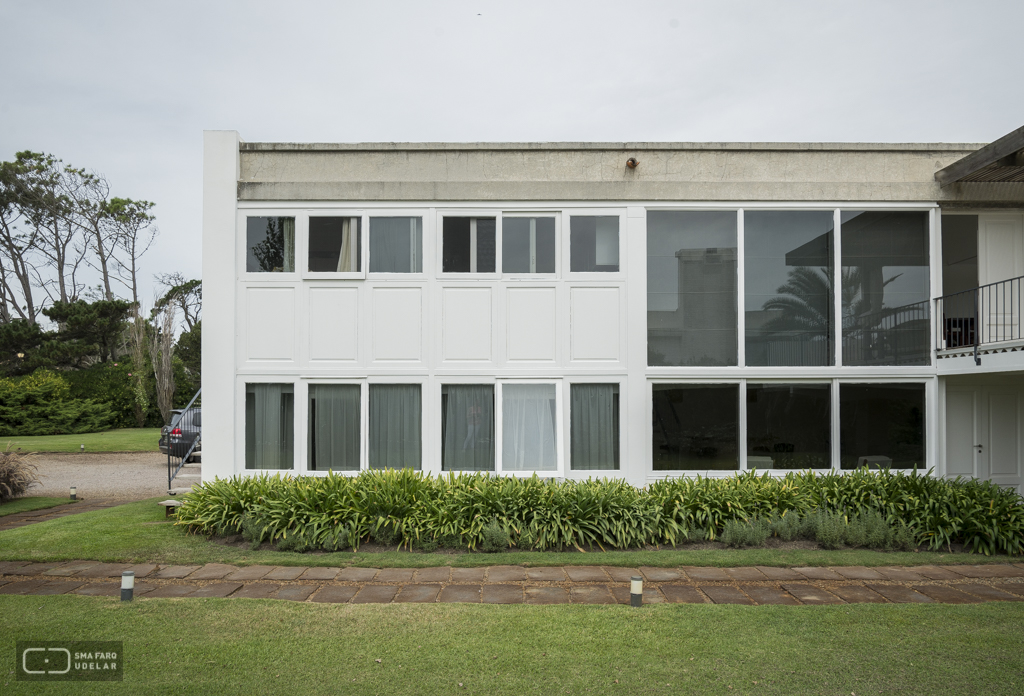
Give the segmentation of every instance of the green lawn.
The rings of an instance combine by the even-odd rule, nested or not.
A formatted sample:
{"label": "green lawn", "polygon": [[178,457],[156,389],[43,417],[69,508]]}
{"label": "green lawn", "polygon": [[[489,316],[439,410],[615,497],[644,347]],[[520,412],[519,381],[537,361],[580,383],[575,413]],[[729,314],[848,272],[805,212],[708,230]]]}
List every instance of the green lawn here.
{"label": "green lawn", "polygon": [[67,498],[48,497],[39,496],[35,497],[29,497],[17,498],[0,505],[0,517],[17,513],[50,508],[74,502]]}
{"label": "green lawn", "polygon": [[15,436],[0,438],[0,449],[5,449],[9,443],[16,449],[39,452],[81,452],[81,445],[85,445],[85,452],[137,452],[158,451],[159,428],[123,428],[103,432],[74,435],[62,435],[19,437]]}
{"label": "green lawn", "polygon": [[185,532],[165,519],[163,508],[155,504],[160,497],[106,509],[87,512],[0,532],[0,560],[56,561],[86,559],[113,562],[154,562],[174,564],[193,564],[219,562],[243,565],[260,564],[283,565],[388,567],[473,566],[507,564],[519,564],[539,566],[568,565],[654,566],[673,567],[684,565],[737,567],[753,565],[790,566],[862,565],[870,566],[929,564],[1008,562],[1008,557],[987,557],[974,554],[927,552],[888,553],[864,550],[835,551],[750,549],[746,550],[657,551],[570,553],[513,552],[490,554],[430,554],[395,551],[376,553],[347,551],[334,553],[302,554],[225,546]]}
{"label": "green lawn", "polygon": [[[5,694],[284,694],[614,694],[983,694],[994,696],[1024,692],[1024,606],[1019,604],[941,605],[860,605],[821,607],[651,605],[637,610],[625,606],[329,605],[238,599],[140,599],[128,604],[112,598],[1,596],[0,601],[0,663],[8,666],[0,680]],[[14,681],[15,640],[123,640],[126,674],[123,683],[27,683]]]}

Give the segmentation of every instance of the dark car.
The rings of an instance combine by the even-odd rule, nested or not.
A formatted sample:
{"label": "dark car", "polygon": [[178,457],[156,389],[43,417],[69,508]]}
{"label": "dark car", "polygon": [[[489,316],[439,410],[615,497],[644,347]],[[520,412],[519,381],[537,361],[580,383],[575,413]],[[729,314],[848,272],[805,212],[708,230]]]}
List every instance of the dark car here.
{"label": "dark car", "polygon": [[[182,410],[172,410],[172,421],[173,427],[166,425],[161,429],[161,435],[159,441],[159,448],[162,453],[177,457],[184,457],[195,440],[201,436],[201,407],[194,407],[183,414]],[[197,443],[196,449],[190,459],[194,460],[199,447]]]}

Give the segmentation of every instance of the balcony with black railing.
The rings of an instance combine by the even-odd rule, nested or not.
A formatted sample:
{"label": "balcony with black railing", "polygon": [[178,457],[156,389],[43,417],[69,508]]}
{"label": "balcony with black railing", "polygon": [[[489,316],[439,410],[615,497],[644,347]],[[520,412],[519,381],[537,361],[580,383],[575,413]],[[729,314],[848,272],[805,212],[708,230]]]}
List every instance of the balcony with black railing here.
{"label": "balcony with black railing", "polygon": [[1012,346],[1017,342],[1024,343],[1024,333],[1021,326],[1021,310],[1024,299],[1024,277],[1018,277],[943,296],[936,299],[937,332],[936,345],[939,358],[959,356],[969,351],[974,357],[976,364],[980,364],[980,352],[1004,346]]}

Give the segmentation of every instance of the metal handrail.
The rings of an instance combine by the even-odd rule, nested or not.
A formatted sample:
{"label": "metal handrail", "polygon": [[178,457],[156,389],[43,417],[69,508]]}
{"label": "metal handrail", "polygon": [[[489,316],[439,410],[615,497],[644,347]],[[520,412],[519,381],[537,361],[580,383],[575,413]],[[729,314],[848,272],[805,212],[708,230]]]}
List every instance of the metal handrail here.
{"label": "metal handrail", "polygon": [[[170,434],[174,429],[191,410],[194,404],[201,394],[201,387],[184,408],[178,414],[173,417],[167,429],[167,457],[168,491],[171,490],[173,481],[191,456],[201,441],[202,424],[197,425],[199,432],[182,457],[176,457],[173,453]],[[178,459],[176,466],[172,460]]]}
{"label": "metal handrail", "polygon": [[1021,323],[1021,309],[1024,302],[1024,275],[979,286],[968,290],[948,294],[935,299],[938,335],[936,342],[937,350],[972,347],[976,365],[982,364],[978,348],[987,344],[1024,339]]}

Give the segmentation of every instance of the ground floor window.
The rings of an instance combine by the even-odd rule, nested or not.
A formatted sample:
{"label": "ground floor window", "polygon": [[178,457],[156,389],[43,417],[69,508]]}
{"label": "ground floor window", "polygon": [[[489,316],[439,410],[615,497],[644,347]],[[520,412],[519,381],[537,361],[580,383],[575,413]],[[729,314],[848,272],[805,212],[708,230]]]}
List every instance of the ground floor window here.
{"label": "ground floor window", "polygon": [[410,468],[419,470],[421,466],[422,440],[421,431],[421,384],[370,384],[369,392],[369,466],[376,469],[391,468]]}
{"label": "ground floor window", "polygon": [[922,469],[926,468],[925,451],[925,388],[923,384],[840,384],[841,469],[854,469],[865,465],[871,468]]}
{"label": "ground floor window", "polygon": [[442,386],[442,470],[447,471],[495,471],[495,440],[494,385],[459,384]]}
{"label": "ground floor window", "polygon": [[654,471],[691,470],[737,470],[739,466],[739,384],[654,384],[653,389],[653,465]]}
{"label": "ground floor window", "polygon": [[360,386],[356,384],[313,384],[309,386],[308,413],[309,432],[308,449],[308,466],[311,471],[358,471],[360,467]]}
{"label": "ground floor window", "polygon": [[294,434],[294,385],[285,383],[246,383],[245,402],[245,469],[264,470],[293,470]]}
{"label": "ground floor window", "polygon": [[556,389],[554,384],[503,384],[502,389],[502,456],[501,463],[503,471],[557,471],[557,438]]}
{"label": "ground floor window", "polygon": [[619,384],[595,384],[586,383],[570,385],[570,457],[572,470],[618,470],[620,464],[619,388]]}
{"label": "ground floor window", "polygon": [[831,384],[794,385],[790,384],[760,384],[748,383],[746,404],[747,418],[747,469],[808,469],[831,468]]}

